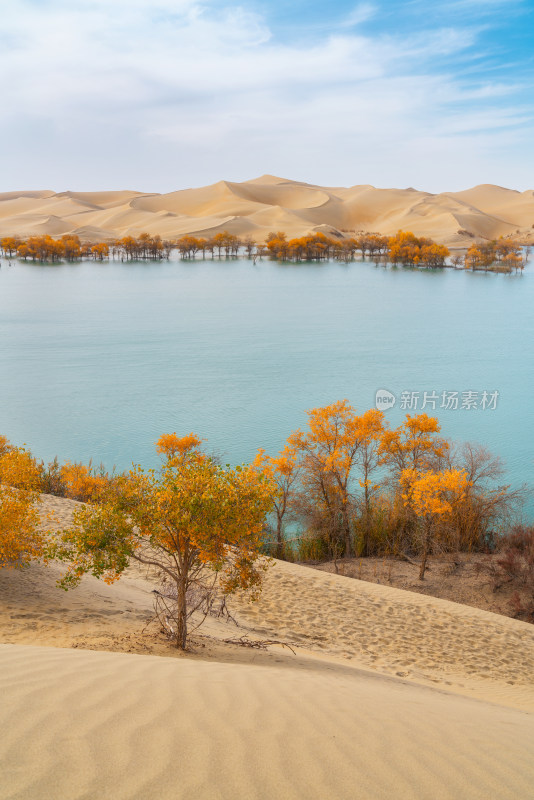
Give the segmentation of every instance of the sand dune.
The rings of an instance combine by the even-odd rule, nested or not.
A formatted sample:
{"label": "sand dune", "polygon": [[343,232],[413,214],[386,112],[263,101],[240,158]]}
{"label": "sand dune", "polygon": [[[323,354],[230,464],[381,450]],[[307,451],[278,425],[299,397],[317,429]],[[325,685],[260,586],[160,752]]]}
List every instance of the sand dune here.
{"label": "sand dune", "polygon": [[[145,627],[151,614],[153,581],[134,567],[113,587],[87,576],[76,590],[65,593],[55,586],[61,567],[34,565],[25,571],[0,570],[1,763],[0,798],[183,798],[276,798],[440,800],[528,800],[534,780],[534,626],[451,602],[274,561],[258,603],[237,602],[232,605],[239,626],[213,619],[192,640],[193,651],[184,655],[169,647],[155,627]],[[244,635],[254,639],[275,638],[292,644],[295,654],[277,645],[260,652],[223,641]],[[43,511],[54,513],[58,524],[66,524],[77,503],[43,495]]]}
{"label": "sand dune", "polygon": [[112,798],[223,800],[317,799],[416,800],[529,800],[534,779],[534,716],[522,713],[319,663],[312,668],[238,664],[109,653],[0,645],[0,657],[4,695],[0,708],[2,777],[0,796],[28,800],[39,798],[85,799]]}
{"label": "sand dune", "polygon": [[320,230],[337,236],[364,230],[393,235],[400,228],[431,237],[450,246],[463,247],[475,238],[482,240],[508,236],[522,242],[534,241],[534,191],[519,192],[492,185],[482,185],[462,192],[433,194],[412,189],[378,189],[369,185],[346,187],[324,187],[266,175],[241,183],[222,181],[209,186],[161,194],[130,191],[78,192],[25,191],[0,194],[0,235],[17,235],[73,233],[85,238],[108,240],[145,231],[172,239],[190,232],[208,236],[225,229],[263,241],[272,229],[283,229],[292,237]]}
{"label": "sand dune", "polygon": [[532,213],[532,203],[534,199],[534,192],[526,191],[522,193],[497,186],[489,185],[482,185],[449,196],[466,202],[474,208],[486,214],[492,215],[520,228],[533,226]]}

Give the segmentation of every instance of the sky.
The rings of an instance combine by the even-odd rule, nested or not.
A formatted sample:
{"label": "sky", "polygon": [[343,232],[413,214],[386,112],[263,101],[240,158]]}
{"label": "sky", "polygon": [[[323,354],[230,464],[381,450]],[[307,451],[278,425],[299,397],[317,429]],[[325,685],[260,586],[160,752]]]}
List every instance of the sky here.
{"label": "sky", "polygon": [[247,180],[265,173],[328,186],[370,184],[381,187],[414,188],[432,192],[461,190],[480,183],[493,183],[521,190],[534,189],[534,0],[372,0],[368,2],[280,0],[274,2],[207,0],[0,0],[0,94],[2,101],[0,136],[1,171],[0,192],[21,189],[79,190],[128,189],[163,192],[218,182]]}

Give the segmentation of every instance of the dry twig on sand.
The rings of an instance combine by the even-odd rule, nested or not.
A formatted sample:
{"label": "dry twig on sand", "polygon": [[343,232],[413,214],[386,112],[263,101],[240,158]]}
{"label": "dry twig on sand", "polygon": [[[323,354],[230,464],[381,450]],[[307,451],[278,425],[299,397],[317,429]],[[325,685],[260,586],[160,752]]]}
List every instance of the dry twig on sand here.
{"label": "dry twig on sand", "polygon": [[292,646],[285,642],[278,640],[256,640],[248,638],[249,637],[245,635],[237,638],[230,638],[222,640],[224,643],[233,644],[256,649],[266,650],[271,645],[278,645],[290,649],[293,654],[296,655],[296,653]]}

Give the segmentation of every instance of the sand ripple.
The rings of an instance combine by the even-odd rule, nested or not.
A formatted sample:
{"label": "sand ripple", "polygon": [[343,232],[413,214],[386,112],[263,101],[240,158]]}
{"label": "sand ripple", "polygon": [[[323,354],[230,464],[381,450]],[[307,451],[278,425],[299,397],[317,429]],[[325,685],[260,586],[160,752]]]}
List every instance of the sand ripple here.
{"label": "sand ripple", "polygon": [[534,716],[360,672],[290,669],[0,644],[2,684],[0,759],[3,766],[0,797],[21,800],[114,798],[225,800],[317,799],[336,798],[447,800],[528,800],[534,780]]}

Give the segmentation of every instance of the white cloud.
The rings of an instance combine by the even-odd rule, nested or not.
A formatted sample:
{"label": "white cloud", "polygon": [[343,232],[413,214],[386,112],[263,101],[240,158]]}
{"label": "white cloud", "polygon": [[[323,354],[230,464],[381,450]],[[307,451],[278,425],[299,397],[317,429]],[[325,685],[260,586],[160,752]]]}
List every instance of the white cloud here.
{"label": "white cloud", "polygon": [[346,27],[356,26],[371,19],[377,14],[378,10],[376,6],[370,3],[360,3],[347,15],[343,22]]}
{"label": "white cloud", "polygon": [[363,182],[412,184],[423,178],[439,189],[456,167],[434,162],[439,145],[450,153],[456,145],[470,152],[457,160],[473,172],[488,166],[498,153],[503,165],[504,130],[515,131],[528,124],[528,109],[514,109],[510,96],[518,87],[496,82],[464,84],[450,74],[431,71],[435,55],[464,57],[476,41],[476,29],[448,29],[402,37],[364,35],[352,28],[376,12],[371,4],[358,5],[340,30],[304,41],[280,43],[272,34],[264,18],[242,6],[205,5],[193,0],[83,0],[75,4],[62,0],[37,3],[23,0],[7,4],[2,18],[6,44],[0,56],[0,90],[3,100],[2,149],[14,155],[12,174],[4,170],[4,188],[29,185],[88,188],[129,185],[149,190],[167,190],[226,177],[240,179],[268,171],[329,183]]}

